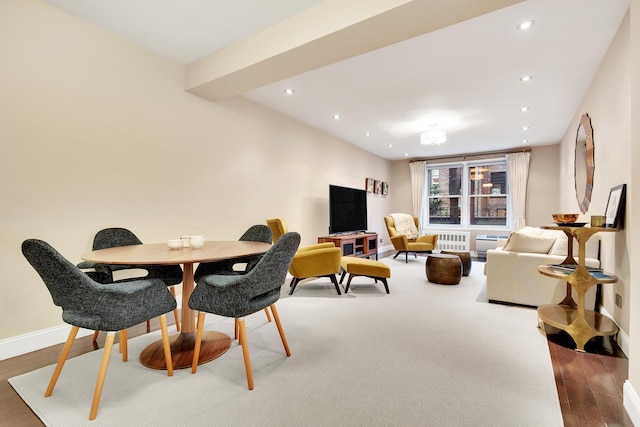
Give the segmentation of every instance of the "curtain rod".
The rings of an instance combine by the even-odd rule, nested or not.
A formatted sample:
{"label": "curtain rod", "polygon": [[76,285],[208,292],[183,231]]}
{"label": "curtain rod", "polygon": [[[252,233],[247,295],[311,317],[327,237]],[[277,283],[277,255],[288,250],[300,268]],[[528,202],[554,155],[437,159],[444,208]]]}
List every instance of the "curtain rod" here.
{"label": "curtain rod", "polygon": [[470,154],[466,154],[451,156],[453,155],[448,156],[432,157],[419,159],[415,159],[408,161],[411,163],[421,161],[430,161],[453,160],[464,160],[476,158],[483,158],[489,156],[501,154],[508,154],[522,152],[530,152],[533,150],[530,148],[526,148],[524,149],[504,150]]}

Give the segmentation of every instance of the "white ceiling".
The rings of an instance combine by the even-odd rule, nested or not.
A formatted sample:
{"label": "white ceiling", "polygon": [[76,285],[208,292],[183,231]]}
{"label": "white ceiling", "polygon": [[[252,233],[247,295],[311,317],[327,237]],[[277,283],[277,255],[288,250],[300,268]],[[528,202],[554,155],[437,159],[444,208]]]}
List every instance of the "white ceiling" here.
{"label": "white ceiling", "polygon": [[[504,9],[250,91],[244,96],[387,159],[415,158],[511,149],[558,143],[566,131],[628,7],[628,0],[527,0]],[[42,0],[48,3],[104,28],[123,38],[185,65],[317,4],[320,0],[126,0]],[[418,134],[432,128],[441,128],[447,132],[447,142],[439,146],[421,146]],[[535,25],[529,31],[518,31],[515,26],[524,20],[535,20]],[[534,77],[525,84],[518,79],[525,74]],[[293,88],[296,92],[291,96],[284,94],[284,88]],[[333,120],[333,114],[341,114],[341,120]],[[524,106],[531,108],[526,113],[519,110]]]}

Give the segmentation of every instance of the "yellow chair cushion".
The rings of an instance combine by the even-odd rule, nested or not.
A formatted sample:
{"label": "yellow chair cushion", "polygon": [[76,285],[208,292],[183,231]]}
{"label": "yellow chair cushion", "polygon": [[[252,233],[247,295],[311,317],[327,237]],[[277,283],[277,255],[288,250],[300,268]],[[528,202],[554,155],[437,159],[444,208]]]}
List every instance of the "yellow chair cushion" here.
{"label": "yellow chair cushion", "polygon": [[364,258],[350,257],[342,257],[341,262],[341,266],[343,270],[350,274],[358,276],[389,278],[391,277],[391,272],[389,267],[383,263],[379,261]]}

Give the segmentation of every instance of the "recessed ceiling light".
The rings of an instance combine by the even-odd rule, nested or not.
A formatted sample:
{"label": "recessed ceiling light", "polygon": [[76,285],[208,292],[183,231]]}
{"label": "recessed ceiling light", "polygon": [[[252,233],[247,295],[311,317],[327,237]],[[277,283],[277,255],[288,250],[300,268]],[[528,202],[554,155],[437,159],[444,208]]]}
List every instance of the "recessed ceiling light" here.
{"label": "recessed ceiling light", "polygon": [[530,127],[528,126],[524,126],[523,125],[522,130],[525,131],[529,130]]}
{"label": "recessed ceiling light", "polygon": [[526,106],[522,107],[521,107],[520,111],[522,112],[526,112],[529,111],[530,108]]}
{"label": "recessed ceiling light", "polygon": [[371,136],[372,135],[371,132],[365,132],[365,136]]}
{"label": "recessed ceiling light", "polygon": [[519,24],[518,24],[516,28],[519,30],[526,30],[531,28],[535,23],[535,21],[531,20],[527,21],[525,21]]}
{"label": "recessed ceiling light", "polygon": [[410,155],[408,153],[404,153],[404,156],[407,157]]}
{"label": "recessed ceiling light", "polygon": [[531,80],[534,77],[527,75],[525,76],[520,77],[520,79],[522,82],[526,82]]}
{"label": "recessed ceiling light", "polygon": [[289,88],[285,89],[284,92],[288,95],[292,95],[295,91],[293,89]]}
{"label": "recessed ceiling light", "polygon": [[389,149],[390,148],[394,147],[394,145],[392,144],[388,144]]}
{"label": "recessed ceiling light", "polygon": [[528,143],[528,140],[527,139],[523,139],[521,142],[524,144]]}
{"label": "recessed ceiling light", "polygon": [[338,114],[334,114],[333,117],[333,119],[338,120],[342,117]]}

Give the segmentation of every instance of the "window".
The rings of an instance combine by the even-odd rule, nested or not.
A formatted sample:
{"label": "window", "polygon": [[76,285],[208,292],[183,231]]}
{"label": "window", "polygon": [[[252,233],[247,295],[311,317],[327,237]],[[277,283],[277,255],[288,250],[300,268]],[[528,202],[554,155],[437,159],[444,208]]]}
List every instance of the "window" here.
{"label": "window", "polygon": [[427,168],[428,192],[428,210],[429,224],[460,224],[461,216],[462,186],[462,172],[463,170],[461,166],[452,166],[454,167]]}
{"label": "window", "polygon": [[453,225],[487,227],[506,227],[508,223],[508,191],[506,159],[479,162],[467,162],[452,164],[428,165],[426,173],[425,202],[422,213],[421,224],[430,225]]}
{"label": "window", "polygon": [[477,225],[507,226],[507,199],[506,176],[506,164],[495,164],[491,165],[474,166],[469,168],[469,225]]}

